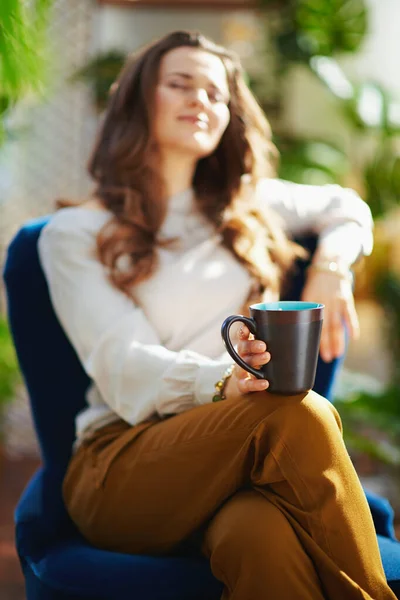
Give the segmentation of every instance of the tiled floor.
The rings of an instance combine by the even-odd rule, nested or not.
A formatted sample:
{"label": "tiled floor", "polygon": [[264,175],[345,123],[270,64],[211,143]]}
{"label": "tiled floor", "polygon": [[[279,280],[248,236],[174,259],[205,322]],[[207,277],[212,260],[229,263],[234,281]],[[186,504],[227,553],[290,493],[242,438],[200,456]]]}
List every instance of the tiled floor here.
{"label": "tiled floor", "polygon": [[39,464],[38,459],[25,458],[13,459],[3,458],[0,453],[0,600],[25,600],[23,579],[14,545],[13,512],[17,501],[28,480]]}

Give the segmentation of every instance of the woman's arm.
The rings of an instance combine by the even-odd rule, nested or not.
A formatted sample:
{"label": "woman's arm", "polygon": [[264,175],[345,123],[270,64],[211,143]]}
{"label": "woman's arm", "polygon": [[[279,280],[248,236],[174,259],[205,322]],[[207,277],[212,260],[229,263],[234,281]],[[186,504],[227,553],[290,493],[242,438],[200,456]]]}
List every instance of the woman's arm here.
{"label": "woman's arm", "polygon": [[[373,221],[369,207],[354,191],[335,185],[315,186],[295,184],[278,180],[265,180],[260,182],[257,192],[260,201],[265,201],[282,219],[287,231],[294,235],[310,232],[318,234],[318,245],[312,260],[314,267],[309,271],[302,293],[301,300],[324,303],[324,323],[321,336],[320,352],[323,359],[327,362],[342,355],[345,349],[346,329],[352,338],[359,337],[359,324],[355,306],[349,268],[360,256],[370,254],[373,246]],[[338,270],[332,272],[328,269],[332,266]]]}
{"label": "woman's arm", "polygon": [[144,311],[133,303],[126,295],[115,288],[108,281],[104,267],[96,257],[95,246],[95,232],[81,224],[72,214],[55,214],[49,225],[44,228],[39,240],[39,252],[55,312],[87,373],[97,385],[104,400],[118,415],[131,424],[140,422],[156,412],[161,415],[182,412],[200,404],[211,402],[215,384],[231,361],[217,361],[191,351],[172,352],[162,345],[156,332],[145,316]]}
{"label": "woman's arm", "polygon": [[362,255],[370,255],[373,245],[373,221],[369,207],[353,190],[335,185],[314,186],[297,184],[275,179],[262,179],[259,183],[256,193],[259,200],[264,202],[281,216],[285,229],[294,236],[309,232],[317,233],[319,240],[314,262],[323,258],[336,259],[348,265],[352,264]]}

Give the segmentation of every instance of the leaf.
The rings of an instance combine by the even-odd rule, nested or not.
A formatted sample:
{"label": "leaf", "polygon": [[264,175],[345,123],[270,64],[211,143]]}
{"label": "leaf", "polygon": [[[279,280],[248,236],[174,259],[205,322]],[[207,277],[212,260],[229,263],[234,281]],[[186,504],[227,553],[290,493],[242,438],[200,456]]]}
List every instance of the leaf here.
{"label": "leaf", "polygon": [[16,386],[20,379],[19,369],[15,353],[13,344],[7,323],[4,318],[0,316],[0,406],[10,400],[11,400]]}
{"label": "leaf", "polygon": [[44,50],[49,14],[53,0],[37,0],[28,4],[19,0],[1,0],[0,7],[0,95],[9,97],[11,103],[15,102],[24,94],[32,90],[40,92],[42,88],[44,67],[46,63],[46,59]]}
{"label": "leaf", "polygon": [[364,197],[370,208],[374,218],[379,218],[396,206],[400,205],[400,151],[395,143],[389,140],[378,149],[373,157],[364,167],[364,178],[365,192]]}
{"label": "leaf", "polygon": [[77,81],[81,80],[89,83],[93,89],[97,106],[99,110],[103,109],[107,103],[110,87],[117,78],[126,58],[125,54],[117,50],[113,50],[98,55],[77,71],[71,76],[71,81]]}
{"label": "leaf", "polygon": [[393,355],[394,372],[393,375],[393,385],[391,389],[391,395],[389,396],[393,410],[397,410],[400,416],[399,398],[400,384],[400,278],[394,273],[389,271],[380,275],[375,284],[375,292],[385,311],[385,331],[389,342],[389,346]]}
{"label": "leaf", "polygon": [[299,33],[299,46],[310,55],[320,55],[331,56],[339,52],[354,52],[360,47],[367,31],[367,9],[364,0],[298,0],[296,12],[296,27]]}
{"label": "leaf", "polygon": [[276,138],[275,142],[281,154],[281,158],[279,168],[279,175],[281,178],[299,183],[312,183],[319,184],[340,182],[347,171],[349,167],[347,157],[337,146],[322,140],[302,139]]}
{"label": "leaf", "polygon": [[369,438],[346,427],[344,429],[344,440],[348,448],[362,452],[375,459],[387,465],[398,467],[400,464],[400,452],[395,448],[389,448],[384,444],[379,441]]}

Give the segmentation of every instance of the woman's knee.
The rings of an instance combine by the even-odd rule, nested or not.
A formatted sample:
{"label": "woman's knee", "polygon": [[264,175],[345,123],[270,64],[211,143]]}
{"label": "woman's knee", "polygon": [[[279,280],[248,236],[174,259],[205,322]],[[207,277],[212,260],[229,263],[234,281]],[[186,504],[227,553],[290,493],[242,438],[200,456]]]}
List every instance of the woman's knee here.
{"label": "woman's knee", "polygon": [[341,437],[342,431],[341,419],[336,409],[328,400],[311,390],[305,393],[294,396],[282,396],[265,392],[261,392],[249,395],[244,400],[249,407],[245,410],[248,412],[247,419],[253,419],[253,425],[256,431],[265,426],[265,433],[270,439],[278,437],[281,439],[287,436],[293,437],[293,435],[302,431],[322,440],[332,437],[336,439]]}
{"label": "woman's knee", "polygon": [[[247,590],[250,595],[258,588],[265,590],[277,591],[290,590],[294,595],[285,597],[319,598],[319,580],[312,563],[287,519],[279,509],[261,494],[252,489],[236,493],[218,512],[209,524],[204,538],[203,551],[209,557],[214,574],[232,589],[239,587]],[[309,589],[314,590],[312,595],[308,596]],[[304,596],[300,595],[303,589]]]}
{"label": "woman's knee", "polygon": [[209,556],[218,563],[222,561],[237,572],[242,563],[268,568],[272,565],[278,566],[284,566],[290,558],[302,552],[299,542],[289,522],[279,509],[260,493],[254,490],[239,491],[233,496],[221,507],[208,526],[204,541],[204,549]]}
{"label": "woman's knee", "polygon": [[334,406],[326,399],[313,391],[301,395],[295,396],[291,402],[289,397],[285,397],[285,401],[279,410],[274,413],[273,417],[279,422],[279,427],[282,434],[285,428],[298,430],[301,429],[309,433],[315,435],[319,433],[332,435],[336,437],[342,433],[342,425],[340,417]]}
{"label": "woman's knee", "polygon": [[[272,402],[276,402],[276,408],[263,418],[259,418],[253,430],[253,451],[258,458],[256,467],[253,468],[251,482],[260,485],[266,483],[265,476],[267,469],[269,478],[273,477],[276,482],[280,476],[285,480],[288,476],[288,469],[316,476],[335,465],[341,457],[347,454],[343,442],[339,415],[331,403],[316,393],[311,391],[305,394],[291,397],[282,397],[280,402],[276,396],[271,395]],[[265,403],[270,399],[266,398]]]}

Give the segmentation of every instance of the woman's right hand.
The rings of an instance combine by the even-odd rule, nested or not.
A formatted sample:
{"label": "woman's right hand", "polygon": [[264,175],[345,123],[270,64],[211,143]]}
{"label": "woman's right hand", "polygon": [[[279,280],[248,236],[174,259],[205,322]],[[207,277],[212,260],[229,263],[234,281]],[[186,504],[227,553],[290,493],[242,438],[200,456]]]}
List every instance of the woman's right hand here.
{"label": "woman's right hand", "polygon": [[[242,359],[248,364],[257,369],[270,361],[271,355],[267,350],[265,342],[254,339],[246,325],[242,324],[239,333],[239,341],[237,347],[237,352]],[[228,400],[235,396],[266,390],[269,385],[268,381],[262,379],[258,379],[239,366],[235,364],[234,370],[225,387],[224,394]]]}

